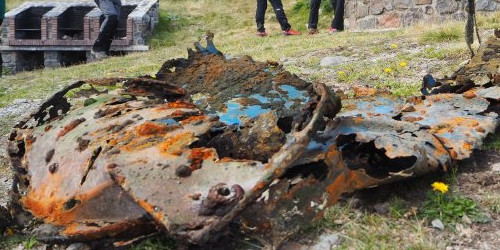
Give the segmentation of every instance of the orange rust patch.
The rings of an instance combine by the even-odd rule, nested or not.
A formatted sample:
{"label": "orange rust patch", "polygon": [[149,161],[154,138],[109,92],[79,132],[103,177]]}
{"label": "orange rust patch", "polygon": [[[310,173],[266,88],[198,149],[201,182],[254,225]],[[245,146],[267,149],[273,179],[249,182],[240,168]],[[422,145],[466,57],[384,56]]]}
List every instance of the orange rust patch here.
{"label": "orange rust patch", "polygon": [[84,118],[81,118],[74,120],[64,127],[58,134],[57,140],[58,139],[63,136],[64,136],[75,128],[82,123],[86,121],[86,119]]}
{"label": "orange rust patch", "polygon": [[204,160],[209,159],[214,159],[215,157],[215,153],[213,149],[209,148],[195,148],[190,151],[190,153],[188,157],[190,164],[190,169],[194,171],[195,170],[200,169],[202,164]]}
{"label": "orange rust patch", "polygon": [[196,122],[203,121],[205,120],[206,116],[190,116],[185,119],[179,122],[183,125]]}
{"label": "orange rust patch", "polygon": [[182,153],[192,142],[196,141],[196,139],[193,132],[186,132],[185,133],[181,133],[174,136],[168,139],[162,143],[158,145],[158,147],[161,153],[169,155],[177,155],[182,154]]}
{"label": "orange rust patch", "polygon": [[356,86],[355,85],[354,90],[355,97],[367,97],[374,96],[377,92],[377,90],[373,88],[364,87],[360,86]]}
{"label": "orange rust patch", "polygon": [[471,99],[476,97],[477,95],[476,96],[475,91],[471,90],[468,91],[464,93],[463,92],[463,97],[467,99]]}
{"label": "orange rust patch", "polygon": [[168,126],[150,122],[146,122],[142,124],[136,127],[135,128],[136,133],[140,136],[142,136],[163,135],[172,130],[173,129]]}
{"label": "orange rust patch", "polygon": [[159,221],[163,221],[163,214],[157,211],[155,211],[155,206],[154,206],[143,200],[138,200],[138,203],[140,207],[141,207],[148,213],[154,217]]}
{"label": "orange rust patch", "polygon": [[47,132],[51,130],[52,129],[52,125],[47,125],[44,129],[45,132]]}
{"label": "orange rust patch", "polygon": [[436,133],[440,134],[449,132],[453,132],[455,127],[459,127],[462,126],[467,127],[472,129],[472,128],[476,127],[480,124],[477,120],[469,118],[459,117],[455,117],[448,120],[444,123],[433,127],[430,131],[432,133]]}
{"label": "orange rust patch", "polygon": [[402,121],[411,122],[413,122],[418,121],[424,119],[421,117],[417,117],[409,116],[405,116],[407,117],[403,117]]}
{"label": "orange rust patch", "polygon": [[178,100],[174,102],[169,102],[155,109],[157,111],[162,111],[170,109],[177,109],[182,108],[191,109],[195,109],[196,107],[195,105],[191,103]]}
{"label": "orange rust patch", "polygon": [[266,182],[264,182],[260,181],[262,182],[257,183],[257,185],[256,185],[252,188],[252,192],[256,192],[266,187],[267,186]]}

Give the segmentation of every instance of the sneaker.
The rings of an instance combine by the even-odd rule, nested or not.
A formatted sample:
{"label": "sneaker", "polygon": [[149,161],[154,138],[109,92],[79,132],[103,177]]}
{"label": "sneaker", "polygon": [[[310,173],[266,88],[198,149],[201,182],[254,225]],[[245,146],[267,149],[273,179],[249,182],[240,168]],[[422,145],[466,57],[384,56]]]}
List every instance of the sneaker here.
{"label": "sneaker", "polygon": [[331,34],[335,33],[340,32],[340,31],[334,28],[329,28],[328,33]]}
{"label": "sneaker", "polygon": [[311,35],[318,34],[319,33],[318,29],[310,28],[308,34]]}
{"label": "sneaker", "polygon": [[301,32],[291,29],[287,31],[283,31],[283,35],[287,36],[296,35],[301,35]]}
{"label": "sneaker", "polygon": [[91,52],[92,56],[97,60],[101,60],[106,58],[109,56],[105,53],[107,52],[101,51],[94,51],[92,48]]}
{"label": "sneaker", "polygon": [[268,36],[268,33],[264,31],[260,32],[262,31],[258,31],[256,35],[260,37],[264,37]]}

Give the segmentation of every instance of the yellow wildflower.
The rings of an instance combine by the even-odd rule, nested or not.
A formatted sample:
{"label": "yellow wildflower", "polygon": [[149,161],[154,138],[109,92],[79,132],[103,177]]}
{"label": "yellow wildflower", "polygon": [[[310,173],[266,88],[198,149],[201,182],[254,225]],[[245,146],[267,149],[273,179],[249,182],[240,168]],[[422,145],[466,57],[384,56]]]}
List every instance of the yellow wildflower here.
{"label": "yellow wildflower", "polygon": [[448,185],[444,184],[446,183],[439,182],[435,182],[431,185],[434,191],[438,191],[444,194],[444,193],[448,192]]}
{"label": "yellow wildflower", "polygon": [[407,63],[403,61],[403,62],[400,63],[401,68],[402,67],[406,67]]}
{"label": "yellow wildflower", "polygon": [[397,49],[398,47],[398,45],[393,43],[393,44],[390,45],[392,49]]}
{"label": "yellow wildflower", "polygon": [[392,71],[392,69],[388,67],[384,69],[384,72],[387,73],[391,73]]}
{"label": "yellow wildflower", "polygon": [[345,72],[344,71],[340,71],[339,70],[338,75],[341,76],[345,75]]}

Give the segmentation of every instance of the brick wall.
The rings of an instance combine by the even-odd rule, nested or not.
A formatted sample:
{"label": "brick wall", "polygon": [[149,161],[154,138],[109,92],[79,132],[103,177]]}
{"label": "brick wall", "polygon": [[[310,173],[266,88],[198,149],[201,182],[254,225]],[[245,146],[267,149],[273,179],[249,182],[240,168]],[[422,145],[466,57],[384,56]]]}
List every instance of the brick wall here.
{"label": "brick wall", "polygon": [[[405,27],[423,21],[433,21],[433,22],[453,19],[460,20],[465,19],[466,13],[467,0],[346,0],[345,22],[348,29],[354,30],[358,30],[382,28],[392,28]],[[476,8],[478,12],[489,13],[500,10],[500,0],[476,0]]]}

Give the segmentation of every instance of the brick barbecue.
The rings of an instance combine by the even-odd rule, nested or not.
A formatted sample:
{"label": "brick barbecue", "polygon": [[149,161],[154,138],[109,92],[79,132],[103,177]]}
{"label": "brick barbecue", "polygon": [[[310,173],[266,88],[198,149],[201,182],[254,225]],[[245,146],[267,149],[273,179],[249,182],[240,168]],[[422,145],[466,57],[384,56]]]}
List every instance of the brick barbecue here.
{"label": "brick barbecue", "polygon": [[[80,2],[30,2],[8,12],[5,16],[4,22],[0,30],[1,38],[1,44],[0,48],[3,61],[3,66],[13,72],[44,67],[53,67],[66,66],[90,60],[90,50],[98,36],[100,25],[103,19],[101,12],[93,1],[84,1]],[[122,2],[121,14],[118,26],[118,30],[110,50],[118,52],[139,51],[147,51],[149,47],[146,43],[146,37],[151,35],[159,20],[158,12],[159,4],[158,0],[131,0]]]}
{"label": "brick barbecue", "polygon": [[[346,0],[345,20],[347,28],[353,30],[361,30],[383,28],[393,28],[406,27],[416,23],[424,21],[429,22],[436,22],[448,20],[462,20],[466,18],[466,12],[467,0]],[[500,0],[476,0],[476,10],[480,13],[490,13],[500,10]]]}

